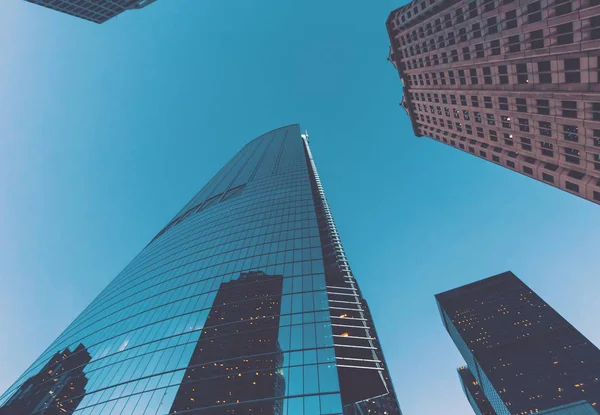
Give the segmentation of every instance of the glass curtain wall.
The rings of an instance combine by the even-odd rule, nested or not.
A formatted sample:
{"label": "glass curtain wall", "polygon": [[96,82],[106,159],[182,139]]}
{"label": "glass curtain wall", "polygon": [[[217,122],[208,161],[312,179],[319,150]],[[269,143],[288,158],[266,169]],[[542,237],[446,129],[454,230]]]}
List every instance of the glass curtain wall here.
{"label": "glass curtain wall", "polygon": [[[308,147],[308,139],[296,124],[269,132],[248,143],[175,216],[0,398],[0,414],[159,415],[171,413],[204,414],[238,414],[245,413],[292,415],[400,413],[378,340],[370,331],[372,320],[348,267],[339,262],[341,245],[331,237],[336,234]],[[351,283],[346,287],[328,288],[334,267],[346,270],[342,283]],[[370,386],[361,391],[343,381],[364,374]],[[328,248],[340,246],[333,255]]]}

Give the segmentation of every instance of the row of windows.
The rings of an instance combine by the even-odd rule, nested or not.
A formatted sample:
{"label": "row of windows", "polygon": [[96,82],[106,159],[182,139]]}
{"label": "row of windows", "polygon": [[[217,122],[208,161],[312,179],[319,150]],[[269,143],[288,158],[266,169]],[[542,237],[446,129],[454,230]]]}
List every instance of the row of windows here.
{"label": "row of windows", "polygon": [[[542,58],[538,60],[507,65],[485,66],[474,68],[434,72],[422,72],[414,74],[407,74],[404,78],[409,86],[480,85],[510,85],[518,84],[522,85],[537,84],[556,84],[560,83],[573,84],[589,82],[593,79],[596,83],[600,82],[600,56],[595,56],[588,58],[581,58],[577,57],[551,60]],[[434,65],[439,65],[439,61],[434,61]],[[582,66],[589,69],[582,70]]]}
{"label": "row of windows", "polygon": [[[135,264],[144,266],[130,266],[116,280],[113,288],[104,292],[101,296],[111,303],[106,304],[99,298],[91,308],[85,311],[88,315],[96,308],[111,309],[113,304],[118,304],[132,294],[131,289],[142,283],[147,284],[151,279],[164,280],[164,270],[172,271],[176,266],[189,268],[192,263],[213,258],[216,253],[225,253],[229,251],[276,241],[283,241],[300,237],[309,226],[308,221],[315,221],[314,210],[310,205],[312,201],[308,193],[310,189],[290,185],[289,197],[282,197],[283,193],[269,189],[269,193],[264,193],[265,197],[253,197],[254,205],[245,197],[233,200],[224,207],[206,211],[198,218],[193,217],[178,226],[176,232],[170,232],[160,239],[160,244],[151,244],[147,249],[150,253],[140,256]],[[232,220],[225,225],[218,220],[223,208],[231,215],[236,215],[236,221]],[[314,229],[307,234],[307,238],[316,238],[318,232],[314,223]],[[133,278],[137,273],[145,279]],[[144,262],[144,258],[149,258],[149,263]],[[198,227],[198,221],[202,221],[202,226]],[[308,198],[304,201],[303,192]],[[270,208],[265,208],[266,204],[270,204]]]}
{"label": "row of windows", "polygon": [[[190,356],[200,339],[201,332],[197,329],[193,332],[182,330],[183,332],[170,337],[154,339],[143,346],[130,349],[126,342],[127,350],[103,359],[89,371],[86,367],[86,375],[90,380],[87,385],[87,390],[91,392],[122,383],[129,382],[155,374],[173,371],[188,366]],[[333,346],[332,331],[328,323],[329,317],[328,312],[323,312],[321,318],[323,322],[300,324],[275,328],[278,337],[271,340],[276,341],[282,351],[278,358],[281,367],[291,367],[317,363],[316,354],[318,350],[329,352],[334,349],[325,349]],[[320,357],[319,362],[332,362],[336,359],[327,352],[327,361]],[[248,335],[259,336],[266,331],[247,331]],[[253,355],[252,351],[248,349],[248,355]],[[214,360],[205,361],[212,364]],[[215,360],[220,363],[226,360]],[[211,340],[220,341],[216,337]],[[246,326],[246,330],[252,330]]]}
{"label": "row of windows", "polygon": [[163,228],[155,237],[153,240],[159,237],[163,234],[173,226],[179,224],[188,217],[210,207],[219,202],[228,200],[238,195],[244,190],[245,184],[243,184],[232,188],[226,192],[215,195],[204,201],[199,203],[186,211],[184,214],[180,215]]}
{"label": "row of windows", "polygon": [[[105,332],[122,333],[137,327],[145,327],[155,321],[162,321],[174,312],[177,316],[183,312],[197,311],[207,307],[203,304],[210,304],[215,293],[221,283],[229,279],[225,277],[212,277],[211,271],[205,272],[192,272],[161,282],[148,293],[140,293],[144,297],[133,303],[129,302],[128,306],[120,309],[110,316],[110,323],[98,319],[88,328],[79,330],[70,336],[85,337],[88,344],[94,344],[110,337]],[[322,264],[315,262],[313,267],[311,261],[305,261],[265,267],[257,266],[282,275],[300,275],[285,281],[284,286],[286,293],[300,293],[303,289],[302,281],[306,278],[300,276],[305,272],[310,274],[313,269],[322,269]],[[318,286],[323,289],[323,278],[313,274],[303,285],[320,282]],[[289,300],[296,298],[294,305],[310,307],[310,302],[304,302],[294,294]],[[277,262],[277,258],[262,255],[261,262]],[[234,269],[245,269],[245,261],[235,261],[230,264],[237,264]],[[76,338],[67,336],[63,341],[73,342]],[[290,312],[302,312],[292,305]],[[323,297],[317,302],[323,306]],[[306,308],[304,311],[313,311]],[[128,336],[133,336],[132,332]]]}
{"label": "row of windows", "polygon": [[[277,230],[281,232],[283,223],[316,220],[313,204],[309,193],[310,189],[300,186],[294,186],[290,184],[290,191],[282,192],[272,189],[258,198],[249,198],[243,197],[227,203],[227,205],[203,212],[200,219],[192,218],[181,225],[176,232],[170,232],[162,238],[160,244],[152,244],[148,246],[149,253],[144,252],[140,260],[136,262],[135,266],[128,267],[118,278],[123,280],[130,285],[136,281],[129,276],[138,273],[145,273],[157,269],[156,264],[165,264],[175,259],[168,260],[175,254],[185,256],[198,253],[208,249],[213,249],[225,242],[233,242],[245,238],[249,232],[254,232],[258,229],[264,229],[263,233],[271,233]],[[223,209],[238,216],[236,221],[231,221],[224,225],[218,220]],[[123,286],[119,285],[114,291],[119,292],[123,291]],[[194,237],[195,244],[189,242],[188,237]],[[202,227],[198,230],[197,221],[202,221]],[[113,292],[107,292],[106,297],[112,297]],[[198,245],[202,245],[203,250],[197,251]],[[265,202],[269,203],[270,209],[266,208]]]}
{"label": "row of windows", "polygon": [[[86,4],[84,10],[95,12],[99,14],[108,15],[121,12],[130,7],[132,2],[129,0],[97,0],[91,4]],[[53,3],[52,6],[69,11],[80,10],[83,8],[75,4],[71,1],[59,1]],[[48,3],[46,0],[41,3]]]}
{"label": "row of windows", "polygon": [[[478,20],[485,24],[484,30],[488,35],[497,33],[500,27],[508,30],[516,28],[519,24],[532,24],[547,19],[567,14],[577,9],[570,0],[555,0],[551,8],[542,9],[542,2],[538,1],[504,12],[501,23],[496,16],[478,18]],[[414,28],[411,32],[400,38],[400,42],[404,45],[414,42],[440,32],[446,29],[458,26],[489,12],[496,12],[496,5],[514,3],[516,0],[504,0],[496,2],[496,0],[488,0],[478,1],[469,1],[466,7],[460,7],[441,16],[420,26]],[[585,8],[600,5],[600,0],[583,0],[580,8]],[[403,22],[411,11],[400,14],[400,18]],[[472,31],[482,30],[478,23],[476,27],[471,26]]]}
{"label": "row of windows", "polygon": [[[399,41],[402,46],[411,46],[407,49],[403,49],[408,56],[408,51],[417,51],[421,49],[425,52],[432,47],[435,48],[437,39],[437,47],[443,47],[450,46],[458,42],[462,42],[472,39],[476,39],[488,35],[493,35],[500,32],[501,28],[512,29],[516,28],[518,23],[525,24],[530,24],[542,21],[542,12],[539,0],[537,2],[528,4],[525,16],[517,16],[517,10],[512,10],[505,13],[502,23],[499,22],[497,17],[493,16],[470,25],[461,27],[456,32],[446,29],[452,29],[457,26],[446,24],[445,29],[442,25],[440,19],[436,20],[433,28],[431,23],[426,24],[426,30],[423,32],[423,27],[419,28],[420,35],[417,39],[417,31],[413,30],[410,34],[400,36]],[[562,24],[557,26],[553,26],[551,32],[553,34],[560,35],[567,31],[568,26]],[[590,19],[582,20],[584,28],[589,24],[592,28],[596,27],[597,16]],[[412,43],[430,36],[432,36],[430,40],[425,40],[420,44],[416,44],[413,49]],[[569,28],[573,31],[573,25]]]}
{"label": "row of windows", "polygon": [[[545,121],[539,121],[535,127],[531,124],[529,119],[518,118],[516,124],[520,132],[536,134],[549,140],[554,136],[551,122]],[[439,126],[449,130],[455,130],[460,133],[465,132],[470,135],[477,135],[480,139],[485,137],[484,127],[476,127],[475,134],[472,125],[448,119],[439,119]],[[564,124],[559,126],[561,136],[566,141],[573,143],[579,143],[580,137],[579,126]],[[564,151],[563,156],[565,161],[579,166],[584,164],[581,158],[582,154],[579,148],[566,147],[563,143],[560,148]],[[555,158],[554,145],[549,141],[541,140],[539,152],[546,157]],[[502,143],[509,147],[515,146],[515,138],[512,131],[502,133]],[[519,137],[520,146],[524,151],[533,152],[532,141],[530,137]],[[438,127],[438,119],[427,115],[419,114],[421,121]],[[598,153],[592,154],[592,168],[600,172],[600,148]],[[508,116],[501,116],[501,124],[503,128],[511,129],[513,120]],[[500,143],[497,131],[490,128],[487,133],[491,142]],[[593,129],[594,145],[600,147],[600,129]],[[494,114],[485,114],[487,125],[496,126]],[[481,113],[475,111],[474,118],[476,122],[482,123]],[[468,121],[471,119],[469,111],[464,110],[462,114],[464,120]],[[454,118],[460,118],[459,111],[454,109]],[[450,117],[450,111],[446,108],[446,117]]]}
{"label": "row of windows", "polygon": [[[473,111],[473,120],[477,123],[484,123],[484,119],[489,126],[500,125],[505,129],[517,129],[523,132],[530,132],[530,125],[533,121],[529,118],[523,118],[511,119],[510,115],[501,115],[498,120],[495,113],[485,113],[483,114],[479,111]],[[442,106],[437,106],[429,105],[429,110],[427,105],[413,104],[413,110],[420,113],[421,120],[425,117],[429,120],[429,116],[423,114],[442,115]],[[453,115],[455,119],[467,121],[471,121],[471,112],[467,110],[450,109],[449,107],[443,107],[443,114],[449,118]],[[561,101],[563,107],[562,111],[563,117],[576,118],[577,112],[575,105],[576,101]],[[565,137],[568,141],[578,142],[578,132],[579,126],[568,124],[560,124],[564,125]],[[551,122],[546,120],[538,120],[541,135],[552,137],[552,132]],[[538,107],[538,114],[542,114],[549,115],[549,100],[536,100],[539,105],[543,105],[543,107]],[[592,103],[592,107],[595,121],[600,118],[600,103]],[[594,145],[598,145],[596,138],[596,132],[600,130],[592,129],[594,138]],[[508,109],[507,104],[501,104],[501,109]],[[434,124],[436,118],[433,116]],[[569,131],[569,138],[566,137]],[[506,98],[500,97],[501,100]]]}
{"label": "row of windows", "polygon": [[[124,397],[74,412],[75,415],[102,415],[125,414],[154,415],[163,415],[169,412],[169,402],[174,400],[179,387],[175,385]],[[313,415],[318,414],[337,415],[342,413],[341,397],[338,393],[309,396],[305,396],[283,399],[277,404],[273,403],[273,407],[281,407],[281,415]],[[241,406],[237,409],[248,409]],[[152,383],[156,381],[151,378]]]}
{"label": "row of windows", "polygon": [[74,4],[72,1],[56,2],[49,5],[47,1],[33,0],[28,0],[41,5],[63,12],[94,21],[102,22],[115,15],[124,11],[130,6],[130,2],[126,2],[122,5],[118,5],[111,1],[97,1],[91,4],[89,3],[84,6]]}
{"label": "row of windows", "polygon": [[[519,146],[523,150],[534,154],[531,137],[518,137],[518,141],[514,134],[510,132],[503,133],[500,142],[497,130],[491,129],[485,131],[483,127],[476,127],[475,134],[471,125],[449,120],[439,119],[439,125],[436,117],[432,117],[420,115],[422,121],[432,125],[442,127],[449,131],[455,130],[460,133],[464,132],[469,135],[485,139],[487,131],[488,140],[499,145],[501,143],[506,147],[515,147]],[[564,161],[577,166],[582,167],[584,163],[582,159],[582,154],[580,148],[568,147],[563,144],[557,148],[563,151],[559,154],[564,158]],[[519,122],[525,122],[521,127],[520,131],[536,133],[541,137],[552,138],[552,126],[550,122],[540,121],[536,130],[530,129],[528,120],[519,120]],[[550,141],[544,141],[543,139],[539,141],[539,154],[544,157],[555,158],[555,145]],[[577,142],[579,139],[579,134],[578,127],[570,125],[562,125],[562,133],[566,141]],[[592,159],[590,163],[591,168],[596,171],[600,171],[600,151],[591,155]],[[594,130],[595,138],[595,143],[600,143],[600,130]]]}
{"label": "row of windows", "polygon": [[[475,44],[474,50],[470,50],[468,46],[462,48],[462,60],[484,58],[488,50],[487,56],[497,56],[503,54],[514,53],[530,49],[534,50],[546,47],[567,45],[575,42],[578,31],[575,31],[573,21],[549,28],[534,30],[524,34],[514,34],[501,39],[497,39]],[[433,38],[426,42],[413,46],[405,47],[399,55],[402,58],[409,58],[462,43],[475,42],[483,36],[478,23],[473,25],[474,32],[468,33],[466,29],[460,29],[455,39],[454,32],[450,32],[446,35],[437,35],[437,41]],[[600,40],[600,16],[595,16],[583,21],[585,29],[581,30],[583,40]],[[452,62],[458,62],[458,53],[456,49],[451,51]],[[425,64],[437,59],[437,54],[425,57]],[[412,66],[409,59],[405,59],[408,67],[417,67],[417,61],[412,58]],[[419,58],[419,66],[423,64],[423,58]],[[445,53],[441,53],[443,61]]]}
{"label": "row of windows", "polygon": [[[558,61],[542,60],[529,63],[519,63],[511,65],[485,66],[487,67],[454,70],[407,75],[405,78],[409,86],[482,85],[501,85],[518,84],[522,85],[562,83],[569,84],[577,84],[582,82],[581,58],[569,58]],[[600,82],[600,57],[593,57],[597,68],[589,70],[595,74],[596,83]],[[552,71],[552,61],[556,67]]]}
{"label": "row of windows", "polygon": [[[462,61],[468,61],[472,59],[480,59],[489,56],[498,56],[509,53],[524,51],[529,47],[531,49],[540,49],[549,46],[549,42],[542,29],[528,33],[526,45],[521,40],[521,35],[514,35],[509,37],[501,44],[500,40],[493,40],[486,43],[478,43],[471,46],[469,45],[449,51],[445,51],[416,59],[405,59],[404,61],[407,69],[425,68],[442,64],[455,63]],[[598,32],[594,32],[595,39],[600,39],[600,16],[598,16]],[[597,63],[597,57],[592,57]]]}
{"label": "row of windows", "polygon": [[[420,10],[419,7],[419,0],[415,0],[409,5],[404,7],[408,7],[408,9],[400,14],[400,21],[405,22],[413,17],[418,15],[420,11],[424,11],[427,6],[427,1],[423,0],[420,5]],[[429,0],[429,5],[435,4],[435,0]]]}
{"label": "row of windows", "polygon": [[[97,371],[105,369],[104,374],[108,373],[118,364],[138,358],[147,356],[158,351],[164,351],[173,347],[197,342],[206,317],[211,310],[207,310],[192,313],[187,321],[176,320],[177,324],[173,325],[171,321],[163,322],[154,328],[159,331],[167,329],[167,335],[161,337],[151,336],[150,342],[140,341],[136,336],[140,333],[149,336],[148,330],[137,333],[133,336],[129,336],[119,343],[112,342],[104,346],[102,351],[94,361],[87,366],[86,371],[91,380],[88,390],[94,390],[102,387],[106,384],[110,384],[102,373],[97,375]],[[331,342],[331,333],[319,333],[319,339],[307,331],[314,330],[315,323],[329,323],[329,311],[319,311],[306,313],[288,314],[281,316],[280,322],[281,342],[281,350],[284,350],[282,364],[284,366],[301,364],[296,357],[298,352],[286,352],[292,350],[298,350],[309,344],[321,344],[327,341]],[[177,331],[168,331],[169,326],[181,326]],[[295,331],[305,333],[296,335]],[[287,358],[291,353],[291,360]],[[114,346],[115,350],[109,350]]]}
{"label": "row of windows", "polygon": [[[505,166],[514,170],[518,170],[517,161],[518,153],[509,151],[505,153],[501,147],[491,147],[486,143],[480,143],[475,140],[469,140],[465,137],[461,137],[456,141],[457,135],[451,134],[453,139],[449,139],[438,134],[432,134],[433,138],[455,147],[471,153],[485,159],[489,159],[498,164],[502,164],[501,154],[503,153],[508,157],[504,162]],[[542,172],[540,179],[549,184],[557,186],[558,182],[557,176],[551,173],[557,171],[559,166],[549,163],[543,163],[542,166],[548,172]],[[525,156],[521,159],[525,164],[521,165],[521,172],[535,178],[534,168],[538,161],[534,158]],[[565,185],[566,189],[574,193],[581,194],[582,189],[580,184],[573,181],[566,180]],[[577,180],[581,180],[587,177],[583,173],[576,171],[569,171],[568,177]],[[592,193],[593,200],[600,201],[600,181],[598,179],[595,183],[599,190]]]}
{"label": "row of windows", "polygon": [[[181,264],[187,270],[184,275],[188,275],[205,278],[213,276],[206,267],[207,263],[216,263],[229,264],[233,261],[248,260],[255,257],[274,254],[283,255],[281,260],[286,261],[286,252],[306,252],[306,254],[299,254],[298,259],[304,258],[309,260],[309,256],[315,255],[315,259],[319,257],[319,252],[307,253],[307,249],[313,251],[320,246],[318,237],[308,235],[304,237],[300,234],[296,240],[296,232],[286,232],[286,239],[280,239],[273,233],[262,236],[247,237],[246,232],[241,228],[232,228],[212,244],[204,245],[205,249],[201,250],[193,246],[178,250],[179,258],[187,257],[186,250],[192,250],[193,256],[188,258],[187,265]],[[152,297],[153,292],[167,290],[163,286],[171,281],[171,277],[157,273],[143,273],[144,280],[131,285],[127,289],[121,288],[118,296],[109,296],[110,303],[104,304],[102,308],[109,311],[111,316],[126,306],[131,306],[142,300],[146,300]],[[273,218],[272,232],[280,232],[284,229],[277,229],[277,223],[288,224],[296,223],[302,229],[306,228],[301,222],[295,221],[295,217],[283,214],[280,218]],[[89,324],[88,318],[83,317],[71,326],[64,334],[77,330],[82,323]],[[185,223],[180,231],[184,234],[186,229],[195,228],[193,223]],[[98,315],[88,310],[87,316],[96,315],[95,321],[97,324],[99,316],[106,317],[107,314]],[[172,275],[176,264],[172,264],[170,271]],[[173,261],[163,261],[166,266]],[[259,225],[252,223],[254,230]],[[269,226],[260,228],[268,230]],[[263,222],[270,222],[263,218]],[[192,267],[191,264],[199,264]],[[174,275],[180,275],[179,271]],[[200,265],[205,262],[205,266]]]}
{"label": "row of windows", "polygon": [[[442,115],[442,108],[438,105],[434,106],[433,103],[441,103],[473,108],[498,109],[504,111],[515,111],[521,113],[532,113],[547,116],[560,116],[566,118],[600,121],[600,102],[522,98],[517,98],[502,96],[483,96],[483,102],[480,101],[480,96],[471,94],[469,102],[467,95],[459,95],[447,94],[410,92],[410,96],[413,110],[428,113]],[[481,112],[473,112],[477,122],[481,122]],[[495,118],[494,114],[487,114],[487,118],[494,120],[490,125],[495,125]],[[444,106],[444,113],[450,118],[450,108]],[[458,109],[453,109],[455,118],[459,118],[460,113]],[[464,119],[468,121],[469,111],[463,110]],[[426,101],[429,105],[424,104]]]}

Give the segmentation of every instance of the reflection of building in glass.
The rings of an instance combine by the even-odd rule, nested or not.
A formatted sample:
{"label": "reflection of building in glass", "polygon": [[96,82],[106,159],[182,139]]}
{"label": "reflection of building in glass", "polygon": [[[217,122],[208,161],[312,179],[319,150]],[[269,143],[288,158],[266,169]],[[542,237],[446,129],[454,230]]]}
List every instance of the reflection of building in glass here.
{"label": "reflection of building in glass", "polygon": [[[578,331],[511,272],[501,274],[436,295],[442,318],[448,332],[467,363],[469,368],[459,371],[468,398],[476,412],[484,407],[486,415],[517,415],[537,412],[585,400],[598,411],[600,407],[600,350]],[[495,412],[491,411],[478,391],[481,391]]]}
{"label": "reflection of building in glass", "polygon": [[229,414],[250,413],[272,415],[282,415],[282,399],[285,393],[285,381],[282,375],[283,354],[278,342],[283,277],[279,275],[267,275],[262,272],[242,273],[237,280],[222,283],[218,291],[202,332],[174,401],[171,412],[177,412],[205,408],[201,414]]}
{"label": "reflection of building in glass", "polygon": [[72,414],[83,397],[88,380],[83,370],[91,358],[86,348],[81,343],[72,353],[68,348],[54,355],[40,371],[25,382],[21,386],[15,393],[0,409],[0,415],[59,415]]}
{"label": "reflection of building in glass", "polygon": [[107,415],[122,414],[165,415],[171,410],[202,414],[244,413],[325,415],[342,414],[397,415],[399,411],[373,320],[345,257],[311,154],[307,135],[302,134],[298,124],[275,129],[249,142],[181,209],[107,287],[0,398],[0,407],[31,377],[41,371],[55,351],[84,342],[92,358],[86,369],[86,392],[73,415]]}
{"label": "reflection of building in glass", "polygon": [[127,10],[137,9],[142,8],[154,2],[156,0],[62,0],[26,0],[26,1],[68,14],[97,23],[102,23],[110,19]]}

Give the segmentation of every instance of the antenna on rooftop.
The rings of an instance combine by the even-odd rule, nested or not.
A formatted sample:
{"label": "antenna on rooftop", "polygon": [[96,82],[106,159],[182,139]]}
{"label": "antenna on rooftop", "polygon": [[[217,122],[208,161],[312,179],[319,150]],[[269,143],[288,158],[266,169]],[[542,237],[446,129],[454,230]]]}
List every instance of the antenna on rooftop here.
{"label": "antenna on rooftop", "polygon": [[306,139],[308,143],[309,141],[309,135],[307,129],[306,129],[304,134],[301,134],[302,138]]}

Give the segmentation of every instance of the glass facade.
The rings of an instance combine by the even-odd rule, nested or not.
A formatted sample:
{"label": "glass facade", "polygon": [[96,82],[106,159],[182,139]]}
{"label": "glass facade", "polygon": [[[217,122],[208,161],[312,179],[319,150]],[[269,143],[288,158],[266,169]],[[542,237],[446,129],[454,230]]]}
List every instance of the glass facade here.
{"label": "glass facade", "polygon": [[563,405],[558,407],[543,411],[537,413],[536,415],[597,415],[597,413],[592,405],[591,405],[586,401],[580,401],[571,404]]}
{"label": "glass facade", "polygon": [[143,8],[156,0],[24,0],[36,4],[77,17],[97,23],[102,23],[110,19],[127,10]]}
{"label": "glass facade", "polygon": [[312,159],[307,138],[296,124],[269,132],[250,142],[183,208],[0,398],[0,414],[14,414],[23,407],[27,414],[59,414],[100,415],[115,414],[160,415],[169,413],[306,415],[333,414],[355,415],[376,414],[401,415],[370,313],[347,262]]}
{"label": "glass facade", "polygon": [[[468,367],[459,372],[468,397],[480,396],[475,403],[482,404],[478,409],[491,407],[496,415],[519,415],[538,412],[552,409],[566,414],[586,407],[600,414],[600,350],[510,271],[495,276],[436,295],[437,301],[445,327],[465,360]],[[582,400],[587,401],[590,405],[572,405]],[[485,399],[477,394],[483,392]]]}
{"label": "glass facade", "polygon": [[458,375],[464,392],[476,415],[497,415],[483,391],[479,382],[475,378],[472,372],[467,367],[463,366],[458,369]]}

